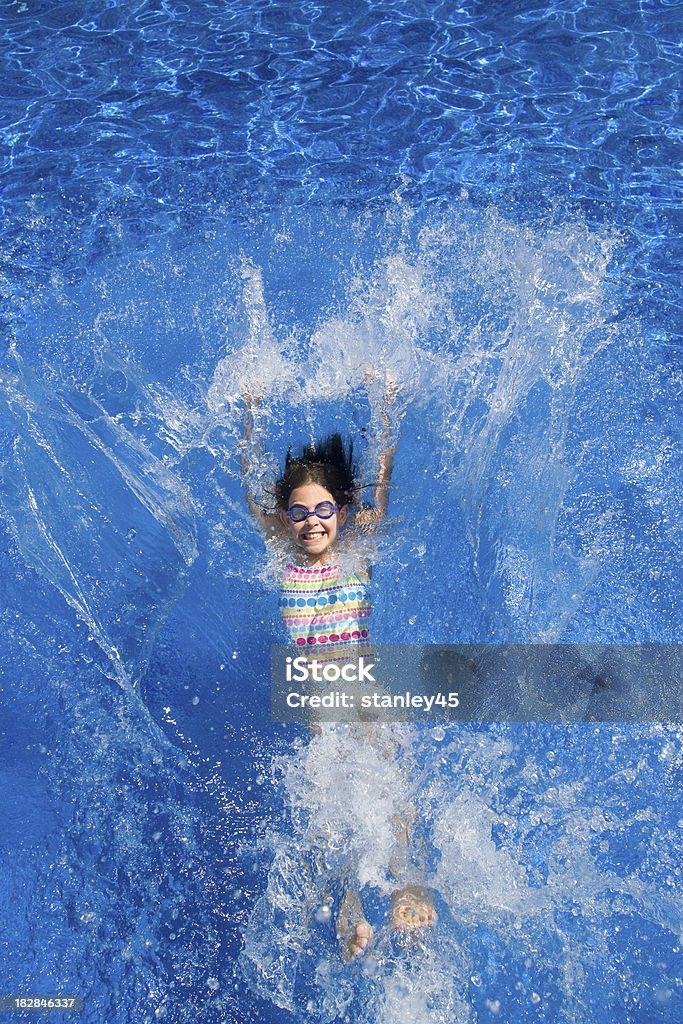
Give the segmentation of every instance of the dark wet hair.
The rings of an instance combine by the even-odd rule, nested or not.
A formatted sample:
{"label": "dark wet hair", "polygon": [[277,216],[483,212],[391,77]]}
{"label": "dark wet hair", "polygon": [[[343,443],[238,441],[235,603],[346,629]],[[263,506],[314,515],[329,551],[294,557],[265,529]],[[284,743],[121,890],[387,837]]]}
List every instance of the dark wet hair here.
{"label": "dark wet hair", "polygon": [[294,458],[290,449],[288,450],[283,474],[276,482],[274,491],[278,507],[283,510],[288,508],[292,491],[298,487],[311,483],[319,484],[331,493],[335,501],[340,507],[354,502],[358,487],[356,477],[356,468],[353,462],[353,443],[350,439],[346,447],[339,432],[324,439],[305,446],[300,457]]}

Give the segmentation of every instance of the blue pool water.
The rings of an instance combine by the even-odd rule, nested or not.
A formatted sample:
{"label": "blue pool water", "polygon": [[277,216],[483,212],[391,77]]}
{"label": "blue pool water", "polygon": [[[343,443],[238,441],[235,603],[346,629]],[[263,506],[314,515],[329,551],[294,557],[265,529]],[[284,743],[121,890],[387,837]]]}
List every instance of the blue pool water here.
{"label": "blue pool water", "polygon": [[[83,1022],[204,1024],[289,1021],[676,1024],[683,1018],[681,975],[682,730],[675,723],[416,726],[399,734],[405,768],[388,781],[370,750],[269,722],[269,645],[277,636],[277,595],[259,537],[248,517],[239,461],[244,385],[264,396],[258,427],[268,439],[264,484],[287,448],[335,427],[353,431],[365,480],[376,471],[379,392],[362,381],[368,361],[401,381],[401,428],[387,531],[373,576],[375,637],[385,642],[678,642],[681,630],[680,5],[664,0],[601,2],[326,3],[14,0],[0,10],[2,205],[2,640],[0,798],[3,812],[0,994],[83,994]],[[408,800],[417,804],[440,927],[413,955],[393,945],[383,926],[387,824]],[[377,953],[364,966],[342,967],[323,906],[342,860],[365,881],[368,912],[378,927]],[[43,1020],[25,1011],[2,1019]]]}

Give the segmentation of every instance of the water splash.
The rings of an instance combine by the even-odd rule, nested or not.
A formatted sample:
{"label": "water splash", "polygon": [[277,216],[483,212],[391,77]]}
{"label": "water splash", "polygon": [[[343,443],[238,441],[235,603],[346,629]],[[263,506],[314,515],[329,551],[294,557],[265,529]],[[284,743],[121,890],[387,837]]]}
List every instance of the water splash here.
{"label": "water splash", "polygon": [[[644,848],[622,846],[623,838],[637,831],[660,864],[674,864],[681,846],[666,805],[647,801],[658,785],[675,786],[665,765],[683,753],[679,728],[657,726],[635,737],[577,725],[561,735],[551,728],[525,728],[523,737],[460,727],[405,732],[399,760],[378,764],[371,737],[334,726],[278,765],[292,830],[271,835],[273,865],[245,936],[243,960],[250,982],[260,994],[296,1015],[305,1011],[311,1020],[407,1021],[462,1022],[499,1015],[521,1020],[535,1005],[543,1020],[592,1022],[597,1007],[625,1003],[658,1006],[662,1020],[675,1020],[674,978],[683,922],[683,905],[668,881],[663,887]],[[387,893],[401,882],[392,873],[392,823],[406,812],[406,799],[414,799],[424,830],[428,858],[408,871],[435,892],[441,921],[420,943],[399,943],[386,928]],[[330,923],[321,928],[314,911],[325,901],[333,909],[340,875],[357,885],[376,931],[374,945],[361,963],[342,968]],[[656,986],[638,966],[638,951],[629,944],[637,934],[657,954],[660,971]],[[606,771],[595,772],[596,747],[602,750]]]}
{"label": "water splash", "polygon": [[[18,547],[27,563],[45,574],[75,611],[108,656],[114,677],[123,685],[140,678],[158,629],[182,592],[187,573],[197,554],[194,516],[186,486],[90,393],[48,388],[19,364],[17,374],[3,380],[2,402],[11,419],[14,440],[11,457],[3,468],[2,496]],[[130,385],[121,369],[101,366],[105,386],[116,394]]]}
{"label": "water splash", "polygon": [[[560,226],[522,226],[463,201],[437,213],[412,214],[402,203],[385,213],[336,212],[321,224],[295,222],[287,237],[274,228],[253,245],[231,233],[146,262],[133,286],[103,273],[76,337],[86,374],[59,375],[60,336],[38,331],[50,371],[37,381],[28,358],[3,381],[12,439],[3,470],[4,505],[19,551],[69,602],[109,659],[101,670],[126,683],[143,675],[149,650],[174,601],[183,609],[183,640],[236,652],[246,635],[242,620],[268,593],[253,594],[261,544],[244,507],[241,477],[243,390],[261,396],[256,430],[266,450],[255,468],[257,484],[267,487],[286,448],[335,426],[354,426],[365,481],[375,474],[385,375],[401,382],[401,441],[391,510],[405,521],[383,549],[376,609],[388,639],[413,639],[408,624],[417,618],[422,640],[548,638],[564,635],[585,607],[588,639],[609,639],[610,616],[596,611],[631,602],[630,639],[676,630],[677,610],[648,606],[653,573],[664,573],[653,537],[674,461],[663,430],[654,447],[633,396],[650,378],[630,335],[616,328],[607,266],[616,240],[576,221]],[[312,744],[272,768],[282,820],[263,824],[252,885],[264,891],[243,931],[250,983],[263,997],[301,1017],[366,1021],[512,1019],[590,1021],[587,1005],[638,999],[664,1022],[676,1020],[673,966],[681,908],[670,896],[681,855],[674,808],[681,737],[664,728],[577,734],[480,730],[422,734],[403,745],[400,772],[370,750]],[[443,927],[412,957],[392,945],[385,919],[396,849],[390,821],[417,801],[428,851],[423,874],[436,891]],[[349,972],[339,961],[328,897],[338,903],[344,870],[362,887],[379,934],[374,956]],[[79,749],[71,759],[86,775],[94,817],[81,816],[84,831],[107,832],[114,820],[105,812],[112,774],[97,774]],[[600,478],[590,476],[600,440],[584,414],[601,393],[604,418],[626,417],[625,440],[604,457]],[[131,906],[157,883],[143,843],[134,843],[142,886],[128,889]],[[630,577],[623,561],[626,531],[643,529],[649,545],[634,554],[641,576]],[[662,968],[659,988],[632,965],[630,946],[642,945]],[[135,745],[147,711],[133,694],[137,727],[121,736],[113,761]],[[231,681],[252,699],[255,670],[237,659]],[[626,485],[643,493],[642,517],[635,521],[621,490]],[[302,291],[297,274],[304,255],[319,273]],[[76,306],[61,286],[53,302],[70,321]],[[287,273],[306,296],[297,313],[287,296]],[[162,972],[165,936],[160,956],[145,961],[145,979]],[[623,991],[614,989],[617,961],[633,972]],[[249,628],[266,642],[273,630],[253,613]],[[170,354],[163,381],[142,368]],[[45,294],[39,328],[58,320]],[[133,789],[120,814],[138,821]],[[677,512],[670,503],[666,537],[675,538]],[[112,852],[112,873],[126,858],[124,843]],[[598,964],[602,994],[589,979],[588,963]],[[178,774],[178,820],[188,780]],[[157,918],[141,923],[140,936],[163,926]],[[233,908],[218,886],[217,897],[227,918]],[[95,713],[85,704],[81,741]],[[146,348],[149,335],[172,341]],[[133,966],[146,954],[131,945]],[[221,836],[234,844],[234,827]]]}
{"label": "water splash", "polygon": [[[388,216],[382,230],[393,239],[393,250],[367,261],[348,280],[344,299],[310,326],[292,323],[278,334],[269,311],[263,270],[245,265],[242,300],[243,338],[217,365],[207,396],[211,415],[229,431],[236,446],[242,394],[259,396],[256,420],[260,450],[252,465],[254,489],[265,494],[279,466],[273,450],[292,441],[286,419],[295,417],[304,440],[324,431],[331,407],[342,402],[348,418],[364,420],[363,476],[368,482],[376,476],[384,380],[398,381],[401,395],[394,416],[394,439],[403,413],[421,420],[425,442],[435,454],[439,489],[460,508],[480,600],[499,616],[501,602],[507,615],[496,639],[555,641],[570,622],[600,568],[595,557],[576,553],[562,534],[562,515],[582,458],[575,439],[577,391],[597,359],[619,338],[605,291],[608,267],[619,239],[590,231],[581,222],[533,229],[506,221],[494,210],[474,212],[463,204],[415,226],[403,207],[397,224]],[[431,499],[420,520],[428,530],[440,514],[439,499]]]}
{"label": "water splash", "polygon": [[[420,519],[394,538],[391,558],[406,567],[416,565],[438,585],[444,519],[454,533],[460,603],[468,607],[460,638],[553,641],[571,628],[601,569],[601,557],[619,558],[611,539],[601,543],[580,509],[592,500],[601,507],[602,537],[612,533],[602,480],[589,480],[596,440],[580,404],[624,358],[624,335],[617,329],[607,272],[618,238],[591,231],[580,221],[531,227],[508,221],[495,209],[474,210],[466,198],[437,213],[416,215],[400,195],[384,214],[354,216],[345,210],[338,225],[299,224],[285,235],[277,226],[259,244],[262,259],[229,256],[204,239],[199,252],[173,253],[171,267],[143,264],[146,301],[126,282],[102,280],[99,308],[93,302],[94,334],[106,372],[97,384],[75,389],[76,404],[101,403],[116,425],[176,477],[170,489],[185,490],[203,509],[209,564],[236,574],[257,548],[240,495],[244,393],[256,399],[256,447],[249,478],[266,505],[283,451],[331,429],[353,430],[365,483],[376,478],[382,423],[382,391],[387,375],[402,387],[393,422],[393,438],[404,432],[396,479],[403,466],[412,491],[397,488],[392,508],[400,515],[420,501]],[[182,366],[180,375],[195,391],[150,380],[136,361],[139,328],[158,306],[158,318],[145,333],[177,332],[182,325],[200,338],[204,367]],[[299,320],[291,314],[278,274],[289,275],[303,258],[319,272]],[[443,636],[453,636],[455,602],[443,597]],[[323,238],[340,248],[339,263],[314,250]],[[662,474],[645,477],[653,512]],[[426,501],[424,484],[431,474],[437,482]],[[73,304],[59,292],[59,303],[72,315]],[[200,266],[208,268],[201,281],[192,279]],[[355,241],[352,262],[341,258]],[[633,465],[623,475],[635,479]]]}

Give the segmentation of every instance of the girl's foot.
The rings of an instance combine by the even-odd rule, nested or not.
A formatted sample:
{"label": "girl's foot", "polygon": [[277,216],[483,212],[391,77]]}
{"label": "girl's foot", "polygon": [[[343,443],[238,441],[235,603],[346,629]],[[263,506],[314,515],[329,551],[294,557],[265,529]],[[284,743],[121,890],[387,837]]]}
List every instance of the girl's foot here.
{"label": "girl's foot", "polygon": [[408,933],[413,933],[436,924],[438,920],[432,893],[420,886],[407,886],[392,895],[391,927],[396,931]]}
{"label": "girl's foot", "polygon": [[346,964],[361,956],[365,953],[372,938],[373,934],[373,930],[370,924],[366,921],[362,920],[353,927],[346,937],[346,941],[342,946],[342,958]]}
{"label": "girl's foot", "polygon": [[346,965],[364,954],[373,936],[373,929],[365,918],[361,901],[358,892],[354,889],[349,889],[346,893],[340,908],[336,924],[336,932],[342,960]]}

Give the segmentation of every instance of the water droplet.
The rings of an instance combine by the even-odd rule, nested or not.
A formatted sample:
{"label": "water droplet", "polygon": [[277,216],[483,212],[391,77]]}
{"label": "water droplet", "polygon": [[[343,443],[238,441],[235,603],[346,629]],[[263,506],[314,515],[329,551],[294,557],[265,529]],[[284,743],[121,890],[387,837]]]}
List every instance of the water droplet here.
{"label": "water droplet", "polygon": [[125,374],[121,371],[115,371],[107,377],[106,385],[107,391],[113,395],[121,395],[127,390],[128,382]]}

